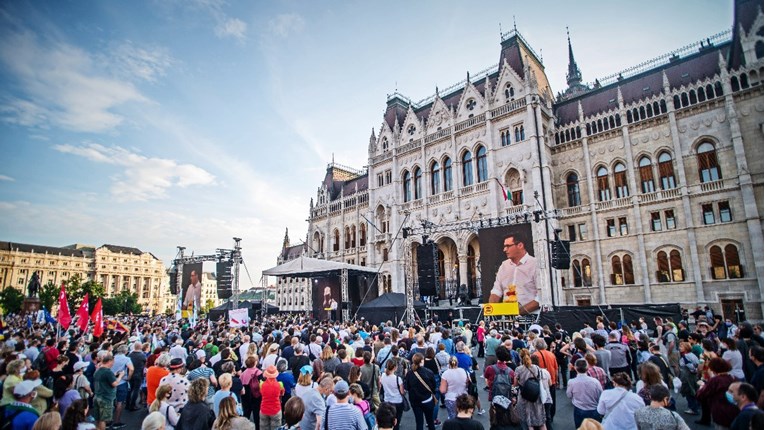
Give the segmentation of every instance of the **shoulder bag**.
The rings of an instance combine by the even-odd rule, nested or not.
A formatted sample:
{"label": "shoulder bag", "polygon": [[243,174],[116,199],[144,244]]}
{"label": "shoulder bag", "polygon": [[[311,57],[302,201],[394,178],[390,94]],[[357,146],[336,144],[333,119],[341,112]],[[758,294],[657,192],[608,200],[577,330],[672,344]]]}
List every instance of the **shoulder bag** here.
{"label": "shoulder bag", "polygon": [[[411,408],[411,406],[407,397],[405,394],[401,394],[402,398],[403,410],[408,412]],[[397,385],[399,388],[399,392],[401,391],[400,388],[401,387],[400,378],[396,375],[397,381]]]}
{"label": "shoulder bag", "polygon": [[432,399],[437,406],[437,399],[435,395],[428,385],[425,382],[420,376],[417,371],[413,371],[413,372],[415,376],[428,391],[431,395]]}

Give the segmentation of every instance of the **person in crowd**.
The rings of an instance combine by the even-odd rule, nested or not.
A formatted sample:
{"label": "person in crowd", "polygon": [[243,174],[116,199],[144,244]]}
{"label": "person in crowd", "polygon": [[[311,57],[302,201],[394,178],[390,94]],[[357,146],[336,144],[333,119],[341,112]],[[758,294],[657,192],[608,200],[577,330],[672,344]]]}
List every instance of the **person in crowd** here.
{"label": "person in crowd", "polygon": [[305,405],[300,397],[292,397],[287,402],[285,406],[284,418],[285,424],[278,429],[280,430],[298,430],[302,429],[300,425],[305,411]]}
{"label": "person in crowd", "polygon": [[600,421],[601,417],[597,410],[598,401],[602,392],[602,387],[599,381],[587,375],[587,363],[585,359],[578,359],[574,364],[574,368],[577,374],[576,377],[570,380],[566,392],[567,396],[571,401],[574,408],[574,421],[575,427],[579,427],[585,418],[591,418]]}
{"label": "person in crowd", "polygon": [[498,358],[496,355],[496,348],[501,345],[501,341],[498,337],[498,333],[496,329],[491,329],[488,336],[486,338],[484,344],[485,359],[484,363],[485,369],[493,365],[497,362]]}
{"label": "person in crowd", "polygon": [[79,399],[72,402],[63,417],[61,430],[96,430],[96,425],[88,421],[88,413],[89,409],[87,400],[83,399]]}
{"label": "person in crowd", "polygon": [[48,412],[41,415],[33,425],[32,430],[59,430],[62,425],[62,421],[61,416],[57,411]]}
{"label": "person in crowd", "polygon": [[757,415],[762,416],[763,411],[757,408],[756,403],[758,396],[756,389],[751,384],[738,382],[734,382],[729,387],[726,393],[726,398],[730,403],[734,404],[739,408],[740,412],[732,422],[730,428],[732,430],[748,430],[751,428],[757,428],[752,425],[753,417]]}
{"label": "person in crowd", "polygon": [[362,355],[364,363],[360,368],[360,380],[369,387],[368,395],[367,397],[371,405],[373,411],[380,405],[380,368],[372,360],[372,353],[368,351],[364,351],[363,355]]}
{"label": "person in crowd", "polygon": [[285,395],[285,390],[281,383],[277,381],[279,373],[275,365],[272,365],[265,369],[264,375],[265,379],[260,385],[261,401],[260,415],[259,417],[261,430],[274,430],[281,425],[282,416],[281,399]]}
{"label": "person in crowd", "polygon": [[[99,430],[104,430],[108,421],[113,421],[114,403],[116,399],[116,388],[125,375],[123,370],[116,374],[112,371],[112,367],[114,360],[112,354],[107,351],[103,351],[99,353],[100,363],[94,375],[94,416],[97,422],[97,426]],[[114,421],[111,425],[112,429],[124,428],[125,424]]]}
{"label": "person in crowd", "polygon": [[[42,416],[48,409],[48,402],[53,399],[54,392],[43,383],[35,388],[36,395],[31,404],[38,412]],[[26,380],[41,381],[40,376],[40,372],[36,370],[29,370],[24,374],[23,379]],[[68,376],[68,375],[62,373],[53,380],[54,384],[53,385],[55,388],[55,381]]]}
{"label": "person in crowd", "polygon": [[60,377],[54,381],[53,399],[54,403],[58,404],[58,410],[61,415],[64,415],[74,400],[80,399],[79,392],[74,387],[72,375],[67,374]]}
{"label": "person in crowd", "polygon": [[349,389],[350,402],[359,409],[363,416],[372,411],[371,405],[369,401],[364,399],[364,394],[363,390],[359,384],[350,384]]}
{"label": "person in crowd", "polygon": [[4,421],[10,422],[12,430],[32,430],[34,424],[40,416],[39,412],[30,403],[36,395],[35,388],[41,384],[41,381],[23,380],[13,386],[13,392],[14,400],[5,405],[5,410]]}
{"label": "person in crowd", "polygon": [[656,384],[651,387],[650,392],[651,403],[647,406],[646,405],[634,412],[634,420],[638,430],[691,430],[683,419],[675,412],[668,409],[670,401],[670,394],[668,388],[662,384]]}
{"label": "person in crowd", "polygon": [[209,383],[208,379],[199,378],[190,383],[187,394],[188,396],[188,401],[182,410],[176,426],[183,430],[208,430],[213,426],[215,419],[215,414],[206,402]]}
{"label": "person in crowd", "polygon": [[208,390],[208,400],[215,394],[215,388],[219,386],[219,383],[213,370],[205,365],[203,362],[193,357],[188,365],[188,372],[186,373],[186,377],[189,383],[196,379],[201,378],[209,379],[210,383]]}
{"label": "person in crowd", "polygon": [[169,402],[172,390],[172,386],[165,384],[167,385],[162,385],[156,390],[155,399],[149,407],[149,412],[160,412],[165,418],[166,425],[165,430],[174,430],[175,426],[177,426],[180,416],[175,408]]}
{"label": "person in crowd", "polygon": [[441,380],[439,390],[443,397],[447,412],[447,419],[454,419],[457,415],[457,410],[456,401],[459,396],[463,394],[467,394],[467,387],[469,383],[469,376],[466,370],[459,367],[457,357],[452,356],[449,361],[449,367],[441,376]]}
{"label": "person in crowd", "polygon": [[129,381],[129,386],[130,390],[127,401],[127,409],[130,411],[135,411],[139,410],[139,398],[142,384],[144,380],[145,376],[147,357],[143,350],[143,344],[139,342],[135,342],[133,345],[133,349],[128,356],[133,367],[133,371]]}
{"label": "person in crowd", "polygon": [[339,358],[335,354],[331,346],[327,345],[322,349],[321,359],[323,366],[324,371],[334,375],[337,367],[341,362]]}
{"label": "person in crowd", "polygon": [[213,410],[217,418],[219,414],[219,410],[220,402],[225,398],[229,397],[233,398],[236,406],[240,414],[242,413],[241,407],[239,404],[237,395],[231,390],[232,386],[232,378],[231,374],[227,373],[222,373],[219,379],[220,389],[214,395],[212,400],[213,402]]}
{"label": "person in crowd", "polygon": [[[729,428],[733,420],[739,411],[737,407],[730,403],[726,398],[726,393],[729,386],[737,380],[730,373],[731,367],[729,363],[722,358],[715,358],[710,361],[709,366],[709,370],[713,376],[707,381],[701,385],[696,394],[697,399],[702,402],[706,402],[711,412],[711,419],[718,427]],[[697,422],[698,424],[709,425],[709,423]]]}
{"label": "person in crowd", "polygon": [[404,397],[405,393],[403,380],[396,373],[397,365],[396,361],[387,360],[386,365],[385,373],[380,380],[381,386],[385,395],[385,402],[389,405],[395,407],[396,411],[395,415],[396,421],[393,430],[399,430],[399,427],[404,410]]}
{"label": "person in crowd", "polygon": [[[651,355],[648,361],[652,363],[658,367],[660,371],[660,374],[665,385],[669,388],[673,388],[672,375],[680,372],[672,373],[674,372],[670,366],[670,363],[661,351],[661,345],[655,344],[650,346]],[[678,364],[679,366],[679,359]]]}
{"label": "person in crowd", "polygon": [[240,378],[246,392],[242,397],[242,404],[243,416],[248,419],[254,418],[256,430],[259,430],[260,420],[259,421],[261,400],[260,385],[262,378],[262,371],[256,367],[258,360],[257,355],[250,355],[245,360],[245,364],[246,370],[241,374]]}
{"label": "person in crowd", "polygon": [[433,416],[433,408],[438,407],[435,404],[435,378],[432,372],[422,366],[424,358],[421,354],[415,354],[412,358],[412,365],[411,370],[406,374],[405,381],[405,385],[408,389],[409,399],[416,423],[416,430],[423,430],[424,426],[424,421],[427,422],[428,430],[434,430],[435,426]]}
{"label": "person in crowd", "polygon": [[601,388],[605,390],[608,387],[610,380],[607,373],[602,367],[598,366],[596,356],[591,352],[587,352],[584,357],[588,365],[587,374],[588,375],[598,380],[601,385]]}
{"label": "person in crowd", "polygon": [[182,411],[188,400],[188,392],[190,385],[190,383],[184,374],[185,366],[184,361],[179,358],[172,358],[169,367],[170,373],[160,380],[160,385],[169,384],[172,388],[172,392],[169,401],[177,411]]}
{"label": "person in crowd", "polygon": [[333,393],[337,401],[327,408],[326,416],[321,420],[321,430],[339,430],[366,429],[367,425],[360,410],[349,403],[350,388],[347,382],[342,379],[335,384]]}
{"label": "person in crowd", "polygon": [[166,421],[164,417],[160,414],[156,412],[152,412],[146,416],[142,422],[141,430],[161,430],[165,429],[166,425]]}
{"label": "person in crowd", "polygon": [[700,407],[696,399],[696,390],[698,387],[698,373],[699,361],[697,356],[693,353],[689,342],[681,342],[679,347],[680,353],[680,373],[679,377],[682,383],[679,393],[685,397],[689,408],[683,413],[690,415],[698,415]]}
{"label": "person in crowd", "polygon": [[736,348],[736,340],[732,338],[721,339],[720,348],[722,352],[722,358],[729,363],[731,367],[730,374],[732,377],[739,381],[745,381],[744,364],[744,359],[741,352]]}
{"label": "person in crowd", "polygon": [[113,427],[117,424],[121,423],[121,418],[122,412],[128,399],[129,389],[128,381],[132,378],[135,370],[131,360],[127,357],[128,347],[124,344],[116,347],[112,367],[112,371],[116,374],[121,372],[123,376],[116,387],[116,400],[114,414],[114,422]]}
{"label": "person in crowd", "polygon": [[650,393],[651,387],[655,385],[662,385],[667,386],[662,379],[659,367],[651,362],[645,362],[639,366],[638,371],[640,375],[640,379],[636,384],[636,393],[644,400],[644,404],[647,406],[651,404]]}
{"label": "person in crowd", "polygon": [[170,374],[168,369],[170,365],[171,359],[170,355],[166,353],[161,353],[156,359],[153,366],[150,366],[147,370],[146,378],[147,398],[147,403],[152,404],[155,399],[155,394],[160,384],[160,381],[166,376]]}
{"label": "person in crowd", "polygon": [[482,423],[472,418],[476,406],[474,398],[466,394],[461,394],[456,400],[457,415],[456,416],[445,421],[443,426],[443,430],[483,430],[484,428]]}
{"label": "person in crowd", "polygon": [[[219,404],[218,407],[217,417],[212,428],[214,430],[253,430],[255,427],[254,423],[248,419],[241,416],[237,413],[238,406],[234,397],[233,396],[229,396],[222,399]],[[226,374],[224,373],[220,378],[224,378]]]}
{"label": "person in crowd", "polygon": [[73,388],[78,391],[78,393],[81,399],[88,399],[92,397],[93,393],[90,382],[84,374],[84,370],[89,366],[89,363],[85,361],[78,361],[73,367],[74,374],[73,375]]}
{"label": "person in crowd", "polygon": [[22,373],[26,373],[27,369],[24,360],[13,360],[7,363],[6,370],[7,375],[2,385],[3,389],[3,394],[2,399],[0,402],[0,406],[5,406],[15,401],[14,393],[14,389],[16,385],[23,381]]}
{"label": "person in crowd", "polygon": [[763,372],[763,348],[759,346],[754,346],[749,349],[749,354],[750,360],[754,363],[755,367],[752,378],[750,379],[749,383],[754,386],[757,391],[758,395],[763,392],[763,383],[765,379]]}
{"label": "person in crowd", "polygon": [[304,408],[304,413],[300,425],[300,429],[315,429],[320,428],[327,406],[324,398],[332,394],[334,387],[334,383],[331,376],[329,375],[319,381],[318,386],[314,389],[306,390],[296,395],[302,400]]}
{"label": "person in crowd", "polygon": [[310,365],[304,365],[300,370],[300,374],[296,385],[293,390],[293,395],[300,396],[304,392],[310,390],[314,390],[318,384],[313,381],[313,367]]}
{"label": "person in crowd", "polygon": [[555,389],[552,385],[551,380],[552,377],[547,369],[542,366],[540,362],[540,355],[532,354],[531,359],[532,364],[539,367],[541,376],[540,381],[540,390],[545,392],[540,392],[545,410],[546,430],[553,430],[553,415],[552,411],[553,405],[553,397],[551,393],[555,391]]}
{"label": "person in crowd", "polygon": [[[546,415],[543,396],[544,393],[540,386],[539,394],[535,400],[529,400],[520,395],[517,397],[519,415],[522,423],[529,428],[544,430],[546,427]],[[532,363],[531,356],[528,350],[524,348],[520,350],[521,361],[521,365],[515,369],[515,374],[514,385],[522,388],[531,379],[535,379],[541,386],[542,380],[542,373],[540,368]]]}
{"label": "person in crowd", "polygon": [[609,351],[611,355],[609,363],[608,371],[610,375],[621,372],[625,373],[629,373],[631,370],[632,357],[629,348],[626,344],[621,342],[620,335],[616,332],[611,332],[608,336],[608,343],[605,345],[605,349]]}
{"label": "person in crowd", "polygon": [[[394,406],[386,402],[382,402],[375,415],[378,427],[378,430],[393,430],[398,427],[399,421],[395,406]],[[386,366],[387,369],[387,363]]]}
{"label": "person in crowd", "polygon": [[[281,357],[277,362],[276,368],[279,373],[276,380],[281,384],[284,389],[284,394],[280,399],[282,411],[287,400],[292,396],[292,392],[296,384],[296,382],[293,371],[288,368],[288,364],[286,360]],[[299,357],[297,354],[293,359]]]}
{"label": "person in crowd", "polygon": [[602,425],[605,430],[637,430],[634,414],[637,410],[645,406],[642,398],[631,391],[632,387],[632,381],[627,373],[621,372],[613,375],[612,380],[614,388],[603,391],[598,401],[597,411],[603,418]]}
{"label": "person in crowd", "polygon": [[[445,406],[444,404],[443,395],[440,390],[441,382],[441,374],[443,373],[443,369],[441,369],[441,365],[436,357],[435,349],[432,347],[428,347],[424,355],[423,366],[429,369],[434,375],[436,387],[439,387],[435,394],[437,400],[441,406]],[[438,419],[439,408],[434,408],[434,421],[438,426],[440,422]]]}

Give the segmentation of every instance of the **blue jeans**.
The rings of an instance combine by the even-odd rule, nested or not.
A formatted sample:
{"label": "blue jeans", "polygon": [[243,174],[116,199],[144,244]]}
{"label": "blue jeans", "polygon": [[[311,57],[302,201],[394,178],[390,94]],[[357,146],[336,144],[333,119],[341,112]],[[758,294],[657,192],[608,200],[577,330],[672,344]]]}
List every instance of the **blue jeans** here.
{"label": "blue jeans", "polygon": [[591,418],[599,422],[601,421],[601,415],[595,410],[584,410],[574,406],[574,427],[579,428],[583,420],[587,418]]}

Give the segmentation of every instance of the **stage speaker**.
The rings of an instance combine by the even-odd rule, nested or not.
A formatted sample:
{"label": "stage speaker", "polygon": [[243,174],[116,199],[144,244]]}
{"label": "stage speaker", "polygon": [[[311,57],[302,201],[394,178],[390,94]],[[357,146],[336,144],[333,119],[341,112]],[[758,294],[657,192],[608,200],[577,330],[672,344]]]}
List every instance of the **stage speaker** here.
{"label": "stage speaker", "polygon": [[232,274],[233,260],[229,260],[216,263],[217,287],[217,294],[219,299],[229,299],[232,295]]}
{"label": "stage speaker", "polygon": [[170,280],[170,291],[172,295],[176,295],[179,293],[178,290],[178,274],[177,269],[174,265],[170,270],[169,272]]}
{"label": "stage speaker", "polygon": [[568,270],[570,267],[570,242],[568,241],[558,240],[551,243],[551,265],[554,269],[563,270]]}
{"label": "stage speaker", "polygon": [[440,285],[439,277],[440,277],[437,261],[437,246],[432,241],[426,244],[418,246],[417,251],[418,276],[419,290],[421,296],[437,296]]}

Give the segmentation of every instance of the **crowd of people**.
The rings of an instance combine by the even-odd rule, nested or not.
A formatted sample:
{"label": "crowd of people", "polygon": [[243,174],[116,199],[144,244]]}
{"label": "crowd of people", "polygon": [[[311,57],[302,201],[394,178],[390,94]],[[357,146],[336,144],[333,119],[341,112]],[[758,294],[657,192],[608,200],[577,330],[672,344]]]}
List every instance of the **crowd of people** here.
{"label": "crowd of people", "polygon": [[[559,325],[526,327],[498,322],[469,323],[432,320],[415,324],[319,321],[297,316],[270,316],[235,329],[226,322],[200,319],[196,325],[166,317],[119,317],[127,331],[110,330],[101,339],[71,331],[58,334],[52,325],[27,326],[23,317],[7,317],[0,364],[2,429],[35,430],[123,429],[124,411],[144,411],[144,430],[234,430],[399,430],[405,413],[413,414],[416,429],[483,430],[483,424],[473,416],[488,413],[491,429],[512,428],[551,430],[555,427],[591,429],[687,429],[686,419],[698,418],[697,423],[730,430],[762,429],[763,355],[762,328],[745,322],[737,325],[718,316],[695,313],[692,322],[658,318],[618,323],[600,317],[571,334]],[[573,406],[573,416],[554,420],[558,402],[565,395]],[[677,413],[680,397],[688,408]],[[487,392],[482,404],[480,390]]]}

